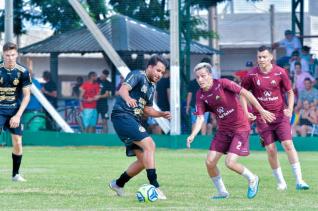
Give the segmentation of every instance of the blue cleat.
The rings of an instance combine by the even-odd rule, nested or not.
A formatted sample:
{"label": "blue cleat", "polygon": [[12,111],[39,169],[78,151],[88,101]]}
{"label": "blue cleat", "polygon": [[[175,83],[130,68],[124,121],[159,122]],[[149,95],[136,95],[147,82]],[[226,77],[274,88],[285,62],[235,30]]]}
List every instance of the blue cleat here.
{"label": "blue cleat", "polygon": [[260,181],[258,176],[254,176],[256,177],[254,182],[252,183],[254,184],[250,184],[248,188],[247,197],[247,198],[251,199],[255,197],[258,191],[259,183]]}
{"label": "blue cleat", "polygon": [[223,193],[220,193],[212,197],[211,198],[211,199],[216,200],[225,199],[229,198],[229,193],[227,192]]}
{"label": "blue cleat", "polygon": [[296,185],[296,190],[308,190],[309,189],[309,185],[304,182],[301,183],[297,184]]}

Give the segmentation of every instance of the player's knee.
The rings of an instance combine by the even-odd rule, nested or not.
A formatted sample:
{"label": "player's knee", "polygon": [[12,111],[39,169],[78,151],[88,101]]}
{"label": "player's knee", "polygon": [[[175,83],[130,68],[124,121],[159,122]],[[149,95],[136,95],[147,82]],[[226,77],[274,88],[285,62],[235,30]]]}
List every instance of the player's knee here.
{"label": "player's knee", "polygon": [[228,168],[232,169],[234,166],[235,165],[235,161],[231,159],[226,158],[225,160],[225,164]]}
{"label": "player's knee", "polygon": [[205,163],[206,163],[207,168],[214,168],[216,166],[216,162],[210,159],[206,159]]}
{"label": "player's knee", "polygon": [[13,144],[13,149],[14,153],[19,155],[22,154],[22,143],[20,142],[16,143]]}
{"label": "player's knee", "polygon": [[295,150],[294,145],[291,143],[287,143],[283,145],[286,152],[290,152]]}
{"label": "player's knee", "polygon": [[277,151],[275,147],[268,147],[267,149],[267,153],[271,156],[275,156],[277,153]]}

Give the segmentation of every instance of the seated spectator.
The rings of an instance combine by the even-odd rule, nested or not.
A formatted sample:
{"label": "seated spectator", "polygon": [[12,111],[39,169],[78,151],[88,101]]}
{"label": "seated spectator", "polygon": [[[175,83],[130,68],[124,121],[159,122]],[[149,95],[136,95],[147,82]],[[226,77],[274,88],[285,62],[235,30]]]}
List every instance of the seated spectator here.
{"label": "seated spectator", "polygon": [[285,49],[286,53],[284,57],[278,59],[276,64],[282,67],[286,64],[291,57],[293,52],[296,51],[300,51],[301,47],[301,45],[300,41],[294,34],[291,30],[286,30],[285,33],[285,38],[282,40],[273,44],[272,47],[274,49],[280,47],[286,48]]}
{"label": "seated spectator", "polygon": [[306,78],[309,78],[311,81],[313,85],[314,83],[315,85],[316,81],[308,72],[303,72],[301,66],[302,66],[301,63],[297,62],[295,64],[295,72],[294,81],[295,87],[297,90],[299,92],[305,89],[305,84],[304,82]]}
{"label": "seated spectator", "polygon": [[303,105],[302,105],[304,101],[308,101],[311,105],[312,102],[317,108],[318,104],[318,90],[314,88],[312,82],[310,78],[306,78],[304,81],[305,89],[299,92],[299,98],[298,96],[297,107],[296,105],[295,110],[297,113],[301,109]]}
{"label": "seated spectator", "polygon": [[296,133],[303,137],[306,137],[308,133],[310,133],[312,129],[312,125],[315,124],[317,124],[317,117],[314,109],[311,107],[309,102],[304,100],[302,109],[300,110],[298,123],[296,126]]}
{"label": "seated spectator", "polygon": [[296,63],[300,63],[301,65],[301,71],[303,72],[307,72],[308,74],[309,70],[309,65],[306,60],[301,58],[300,55],[298,51],[294,51],[292,54],[292,56],[289,61],[290,67],[290,75],[292,78],[295,74],[295,65]]}

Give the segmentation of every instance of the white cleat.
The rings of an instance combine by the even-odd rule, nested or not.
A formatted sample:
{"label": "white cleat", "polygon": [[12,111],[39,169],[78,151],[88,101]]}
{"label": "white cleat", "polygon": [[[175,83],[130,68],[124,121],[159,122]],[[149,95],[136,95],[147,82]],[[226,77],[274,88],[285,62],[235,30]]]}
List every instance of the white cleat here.
{"label": "white cleat", "polygon": [[156,191],[158,195],[158,199],[162,200],[166,200],[167,198],[163,192],[158,188],[156,188]]}
{"label": "white cleat", "polygon": [[282,191],[283,191],[287,190],[287,184],[285,183],[278,183],[277,186],[277,190]]}
{"label": "white cleat", "polygon": [[20,174],[16,174],[13,178],[12,176],[12,181],[17,182],[26,182],[27,180],[23,178]]}
{"label": "white cleat", "polygon": [[112,180],[109,184],[109,188],[116,192],[117,195],[121,197],[122,196],[124,196],[124,189],[123,187],[119,187],[116,183],[116,180]]}

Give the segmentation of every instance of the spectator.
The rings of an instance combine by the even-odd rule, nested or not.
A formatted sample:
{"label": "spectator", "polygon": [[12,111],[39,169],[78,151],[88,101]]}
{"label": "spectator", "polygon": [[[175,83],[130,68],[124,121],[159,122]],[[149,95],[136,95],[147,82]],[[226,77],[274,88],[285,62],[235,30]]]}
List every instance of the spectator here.
{"label": "spectator", "polygon": [[296,62],[295,65],[295,77],[294,81],[295,87],[297,90],[297,92],[299,92],[305,89],[305,84],[304,82],[306,78],[309,78],[311,81],[313,85],[314,83],[315,85],[316,81],[308,72],[303,72],[301,66],[302,66],[300,62]]}
{"label": "spectator", "polygon": [[166,71],[163,76],[157,84],[156,89],[156,101],[159,108],[163,111],[170,111],[170,73],[168,69],[166,69]]}
{"label": "spectator", "polygon": [[285,33],[285,38],[282,40],[273,44],[272,47],[274,49],[280,47],[286,48],[285,49],[286,53],[285,56],[277,60],[277,64],[282,67],[283,67],[285,63],[288,63],[288,61],[292,55],[292,54],[294,51],[298,51],[299,52],[301,48],[301,44],[300,41],[294,34],[291,30],[286,30]]}
{"label": "spectator", "polygon": [[[25,112],[40,112],[42,109],[42,107],[40,103],[37,99],[32,93],[30,99],[28,106],[27,104],[27,106],[25,110]],[[34,77],[32,69],[30,67],[29,71],[32,81],[32,82],[40,91],[42,88],[42,86],[39,81],[35,78]]]}
{"label": "spectator", "polygon": [[292,54],[292,56],[289,62],[290,66],[290,75],[292,78],[295,74],[295,63],[301,63],[301,68],[302,72],[309,72],[309,66],[306,60],[301,58],[299,53],[298,51],[294,51]]}
{"label": "spectator", "polygon": [[84,80],[82,76],[78,76],[76,79],[76,83],[72,89],[72,96],[78,98],[79,98],[80,94],[80,88],[83,83]]}
{"label": "spectator", "polygon": [[82,113],[82,117],[84,129],[86,133],[95,133],[96,131],[97,115],[96,105],[97,107],[97,101],[100,97],[99,92],[100,94],[100,90],[99,85],[97,82],[97,76],[95,72],[89,72],[88,76],[88,80],[84,82],[80,88],[80,96],[81,104],[80,102]]}
{"label": "spectator", "polygon": [[[194,80],[191,80],[188,87],[188,91],[186,101],[186,114],[189,115],[190,113],[191,122],[191,126],[192,130],[196,121],[196,115],[194,114],[195,110],[196,97],[196,93],[199,89],[199,86],[195,78]],[[202,135],[206,135],[207,131],[207,124],[209,117],[209,112],[206,112],[204,115],[204,122],[201,129],[201,133]]]}
{"label": "spectator", "polygon": [[296,125],[296,133],[300,134],[301,135],[299,136],[306,137],[308,133],[312,130],[312,126],[313,124],[317,124],[317,117],[315,113],[315,110],[311,107],[309,102],[305,100],[303,103],[303,106],[301,110],[300,111],[298,125]]}
{"label": "spectator", "polygon": [[[54,108],[57,108],[57,86],[56,84],[52,79],[51,73],[48,71],[44,71],[42,76],[45,82],[43,85],[41,90],[44,95],[49,102],[51,103]],[[45,110],[45,112],[48,121],[46,121],[46,128],[49,130],[55,130],[55,124],[53,119],[49,113]]]}
{"label": "spectator", "polygon": [[109,71],[107,70],[103,70],[101,75],[100,76],[97,81],[99,83],[100,93],[100,97],[97,102],[97,121],[99,117],[99,114],[101,114],[102,122],[102,128],[103,126],[102,132],[104,133],[108,133],[108,129],[107,120],[109,119],[108,110],[108,98],[111,97],[112,93],[112,86],[111,82],[107,79],[109,75]]}
{"label": "spectator", "polygon": [[304,82],[305,88],[305,89],[299,92],[299,95],[297,105],[295,108],[295,110],[296,112],[300,110],[304,101],[308,101],[311,105],[312,102],[317,108],[318,102],[318,90],[314,88],[312,82],[310,78],[306,78]]}

